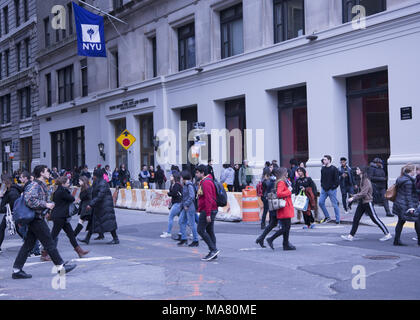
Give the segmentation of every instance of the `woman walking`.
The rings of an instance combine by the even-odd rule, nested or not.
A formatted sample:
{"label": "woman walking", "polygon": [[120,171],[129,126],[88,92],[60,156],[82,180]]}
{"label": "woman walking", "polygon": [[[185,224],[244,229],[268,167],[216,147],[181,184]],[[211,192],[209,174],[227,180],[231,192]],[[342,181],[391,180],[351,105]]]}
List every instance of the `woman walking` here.
{"label": "woman walking", "polygon": [[267,238],[267,242],[274,251],[273,241],[282,234],[283,236],[283,250],[297,250],[289,241],[289,236],[291,225],[291,219],[294,215],[294,209],[291,197],[292,193],[292,188],[288,186],[286,181],[288,178],[288,172],[286,168],[278,168],[273,171],[277,179],[275,185],[275,189],[277,193],[277,197],[286,201],[286,206],[276,211],[270,211],[270,223],[259,238],[257,238],[256,243],[263,247],[264,247],[264,239],[271,230],[277,225],[279,220],[281,223],[281,227],[271,238]]}
{"label": "woman walking", "polygon": [[[269,207],[267,197],[268,193],[271,193],[275,183],[275,176],[273,176],[271,171],[270,171],[269,167],[268,167],[264,169],[264,172],[262,184],[262,194],[261,199],[263,203],[264,209],[263,207],[263,212],[261,220],[261,229],[265,229],[266,227],[266,217],[269,210]],[[269,219],[272,220],[271,215],[270,213]]]}
{"label": "woman walking", "polygon": [[[397,179],[396,183],[397,193],[396,198],[394,202],[392,210],[394,214],[398,216],[398,220],[397,224],[395,228],[394,246],[406,246],[400,239],[403,227],[406,221],[403,214],[417,210],[419,203],[419,197],[416,190],[415,179],[416,169],[414,165],[407,165],[402,168],[401,172],[401,176]],[[418,219],[415,223],[415,228],[417,235],[417,240],[419,246],[420,244],[420,222]]]}
{"label": "woman walking", "polygon": [[349,235],[341,235],[342,239],[349,241],[353,240],[358,228],[361,219],[364,213],[367,213],[372,221],[381,229],[385,236],[379,239],[381,241],[386,241],[393,238],[384,224],[377,215],[373,205],[373,188],[371,182],[368,177],[367,168],[363,168],[362,171],[358,166],[356,169],[356,173],[360,178],[360,192],[354,195],[348,199],[348,202],[351,203],[355,201],[359,201],[357,208],[354,215],[353,221],[352,228]]}
{"label": "woman walking", "polygon": [[79,214],[79,221],[74,231],[75,236],[77,236],[83,228],[83,224],[88,221],[88,227],[90,227],[91,215],[91,211],[86,210],[86,209],[92,198],[92,190],[89,184],[89,181],[87,177],[83,176],[81,176],[79,180],[79,184],[81,189],[80,196],[79,211],[78,216]]}
{"label": "woman walking", "polygon": [[308,206],[307,210],[302,212],[304,219],[305,227],[304,225],[303,229],[311,229],[315,228],[315,220],[312,214],[312,210],[314,210],[316,206],[316,197],[317,191],[316,186],[312,179],[306,175],[307,173],[304,167],[298,167],[296,170],[297,178],[295,182],[293,193],[296,195],[303,191],[309,200]]}
{"label": "woman walking", "polygon": [[51,213],[50,217],[54,224],[51,232],[51,236],[57,245],[58,240],[58,236],[61,230],[64,230],[72,245],[74,249],[81,258],[90,252],[82,249],[78,244],[71,225],[68,220],[70,219],[69,207],[75,200],[68,189],[70,186],[70,179],[66,176],[62,176],[64,177],[59,177],[56,181],[57,189],[53,195],[53,201],[55,205]]}
{"label": "woman walking", "polygon": [[171,180],[171,184],[169,189],[168,196],[172,198],[171,201],[172,207],[171,205],[168,221],[168,227],[167,231],[162,233],[159,237],[164,238],[171,237],[171,234],[173,223],[175,216],[179,216],[182,210],[182,198],[183,188],[180,182],[180,174],[176,171],[174,171],[170,179]]}
{"label": "woman walking", "polygon": [[92,199],[85,209],[88,210],[92,209],[91,216],[91,225],[88,229],[88,233],[82,242],[89,244],[92,233],[97,233],[101,236],[106,232],[110,232],[112,236],[113,240],[106,244],[119,244],[119,240],[116,232],[117,228],[117,224],[115,215],[113,197],[107,182],[103,178],[103,169],[96,169],[93,176],[94,183],[92,187]]}

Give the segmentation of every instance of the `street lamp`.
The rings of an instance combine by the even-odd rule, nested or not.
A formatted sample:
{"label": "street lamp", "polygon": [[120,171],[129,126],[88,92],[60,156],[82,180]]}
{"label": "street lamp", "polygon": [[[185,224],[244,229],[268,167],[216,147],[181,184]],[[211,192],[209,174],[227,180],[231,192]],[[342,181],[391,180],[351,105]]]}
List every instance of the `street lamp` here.
{"label": "street lamp", "polygon": [[100,142],[98,145],[99,152],[105,162],[104,144],[104,143]]}

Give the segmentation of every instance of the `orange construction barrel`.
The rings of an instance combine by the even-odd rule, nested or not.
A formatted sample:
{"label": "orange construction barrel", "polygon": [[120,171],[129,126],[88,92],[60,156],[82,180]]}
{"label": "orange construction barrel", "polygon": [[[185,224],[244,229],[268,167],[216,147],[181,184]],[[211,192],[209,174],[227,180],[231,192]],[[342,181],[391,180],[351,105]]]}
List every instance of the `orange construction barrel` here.
{"label": "orange construction barrel", "polygon": [[257,192],[255,188],[251,186],[247,186],[246,188],[242,190],[242,221],[247,222],[255,222],[260,220],[259,214],[260,212],[260,208],[258,202]]}

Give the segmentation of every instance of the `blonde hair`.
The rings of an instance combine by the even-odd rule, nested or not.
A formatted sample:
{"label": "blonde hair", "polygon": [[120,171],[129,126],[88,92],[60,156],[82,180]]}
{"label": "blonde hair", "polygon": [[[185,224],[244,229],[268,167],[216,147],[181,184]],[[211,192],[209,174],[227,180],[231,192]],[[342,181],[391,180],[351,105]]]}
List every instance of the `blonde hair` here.
{"label": "blonde hair", "polygon": [[412,172],[416,171],[416,165],[412,164],[408,164],[404,166],[403,166],[401,170],[401,176],[405,175],[403,174],[408,174]]}

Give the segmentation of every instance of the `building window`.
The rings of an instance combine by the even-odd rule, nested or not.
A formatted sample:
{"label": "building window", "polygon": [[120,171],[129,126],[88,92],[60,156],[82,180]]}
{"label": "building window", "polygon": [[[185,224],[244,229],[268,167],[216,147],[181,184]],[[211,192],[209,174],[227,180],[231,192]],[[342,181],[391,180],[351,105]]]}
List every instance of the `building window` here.
{"label": "building window", "polygon": [[59,103],[63,103],[72,100],[74,96],[73,91],[74,86],[73,79],[73,65],[72,65],[65,68],[58,70],[58,81],[59,99]]}
{"label": "building window", "polygon": [[[119,167],[123,164],[127,167],[128,162],[127,159],[127,150],[124,149],[119,143],[114,140],[116,149],[115,148],[116,154],[115,152],[116,157],[115,162],[116,160],[116,166]],[[114,132],[115,136],[115,139],[121,135],[124,130],[126,130],[126,119],[124,118],[113,121],[114,126],[115,130]]]}
{"label": "building window", "polygon": [[44,35],[45,47],[49,47],[50,45],[50,41],[49,24],[49,17],[48,17],[44,19]]}
{"label": "building window", "polygon": [[305,162],[309,159],[308,144],[308,130],[307,107],[307,103],[306,86],[287,90],[279,91],[278,96],[279,120],[280,142],[280,152],[281,165],[288,168],[290,159],[295,159],[299,162]]}
{"label": "building window", "polygon": [[52,167],[63,168],[70,168],[79,167],[85,164],[85,142],[84,127],[79,127],[66,130],[54,132],[51,133],[51,141]]}
{"label": "building window", "polygon": [[16,27],[19,27],[20,25],[20,18],[21,20],[20,13],[20,0],[14,0],[15,8],[15,15],[16,23]]}
{"label": "building window", "polygon": [[141,159],[141,164],[149,166],[154,164],[154,155],[153,138],[154,134],[153,127],[153,114],[148,115],[140,116],[140,135],[141,139],[140,143]]}
{"label": "building window", "polygon": [[111,88],[117,88],[120,86],[119,79],[119,58],[118,51],[116,50],[112,51],[111,52],[110,66],[111,74],[110,73],[111,80]]}
{"label": "building window", "polygon": [[2,144],[2,164],[3,172],[5,171],[10,174],[12,174],[12,162],[10,157],[10,153],[12,153],[12,149],[11,151],[12,145],[12,141],[10,140],[8,141],[3,141]]}
{"label": "building window", "polygon": [[21,43],[18,43],[16,46],[16,57],[17,69],[18,73],[21,69]]}
{"label": "building window", "polygon": [[354,7],[359,5],[364,7],[366,12],[366,17],[386,10],[386,0],[343,0],[343,23],[346,23],[352,21],[356,15],[360,14],[360,9],[354,14],[352,11]]}
{"label": "building window", "polygon": [[47,107],[50,107],[52,104],[52,95],[51,78],[51,73],[48,73],[46,76],[46,86],[47,90],[46,95],[47,93],[46,100]]}
{"label": "building window", "polygon": [[113,8],[114,10],[123,7],[123,0],[113,0]]}
{"label": "building window", "polygon": [[378,157],[386,162],[390,155],[390,137],[389,114],[388,85],[388,75],[387,70],[375,73],[353,77],[347,79],[348,131],[349,129],[349,151],[350,163],[354,166],[367,166],[374,158]]}
{"label": "building window", "polygon": [[3,8],[3,12],[4,26],[4,32],[6,35],[9,31],[9,21],[8,12],[8,8],[7,6]]}
{"label": "building window", "polygon": [[20,157],[20,168],[22,171],[26,171],[31,172],[32,154],[32,137],[28,137],[26,138],[20,139],[20,147],[21,145],[20,152],[21,152]]}
{"label": "building window", "polygon": [[87,59],[84,59],[80,61],[81,70],[82,86],[82,97],[87,96],[88,94],[88,74],[87,63]]}
{"label": "building window", "polygon": [[29,20],[29,13],[28,0],[24,0],[24,20],[25,22]]}
{"label": "building window", "polygon": [[2,78],[2,53],[0,53],[0,81]]}
{"label": "building window", "polygon": [[25,45],[25,50],[26,68],[28,68],[30,64],[30,39],[28,38],[27,37],[24,41]]}
{"label": "building window", "polygon": [[274,0],[274,42],[277,43],[298,37],[304,35],[304,0]]}
{"label": "building window", "polygon": [[5,52],[5,76],[8,77],[9,77],[9,70],[10,72],[9,66],[9,62],[10,52],[8,48]]}
{"label": "building window", "polygon": [[194,23],[178,28],[178,40],[179,62],[179,71],[195,67],[196,63],[195,50],[195,36]]}
{"label": "building window", "polygon": [[232,165],[243,162],[245,156],[244,149],[244,145],[245,139],[244,135],[246,127],[245,97],[240,99],[232,100],[225,102],[225,112],[226,128],[230,134],[228,143],[229,157],[230,164]]}
{"label": "building window", "polygon": [[220,12],[221,30],[221,37],[222,59],[242,53],[244,49],[243,44],[243,24],[242,7],[242,3],[239,4]]}
{"label": "building window", "polygon": [[69,26],[68,24],[69,35],[72,35],[73,33],[73,10],[72,5],[70,2],[68,5],[67,3],[68,11],[68,18]]}
{"label": "building window", "polygon": [[3,124],[7,124],[11,122],[11,98],[10,94],[9,94],[0,98],[1,110],[1,123]]}
{"label": "building window", "polygon": [[152,47],[152,55],[153,63],[152,61],[153,67],[153,77],[157,77],[157,46],[156,37],[154,37],[151,39]]}
{"label": "building window", "polygon": [[18,91],[18,95],[20,110],[20,119],[24,119],[32,117],[31,116],[31,91],[29,86]]}

